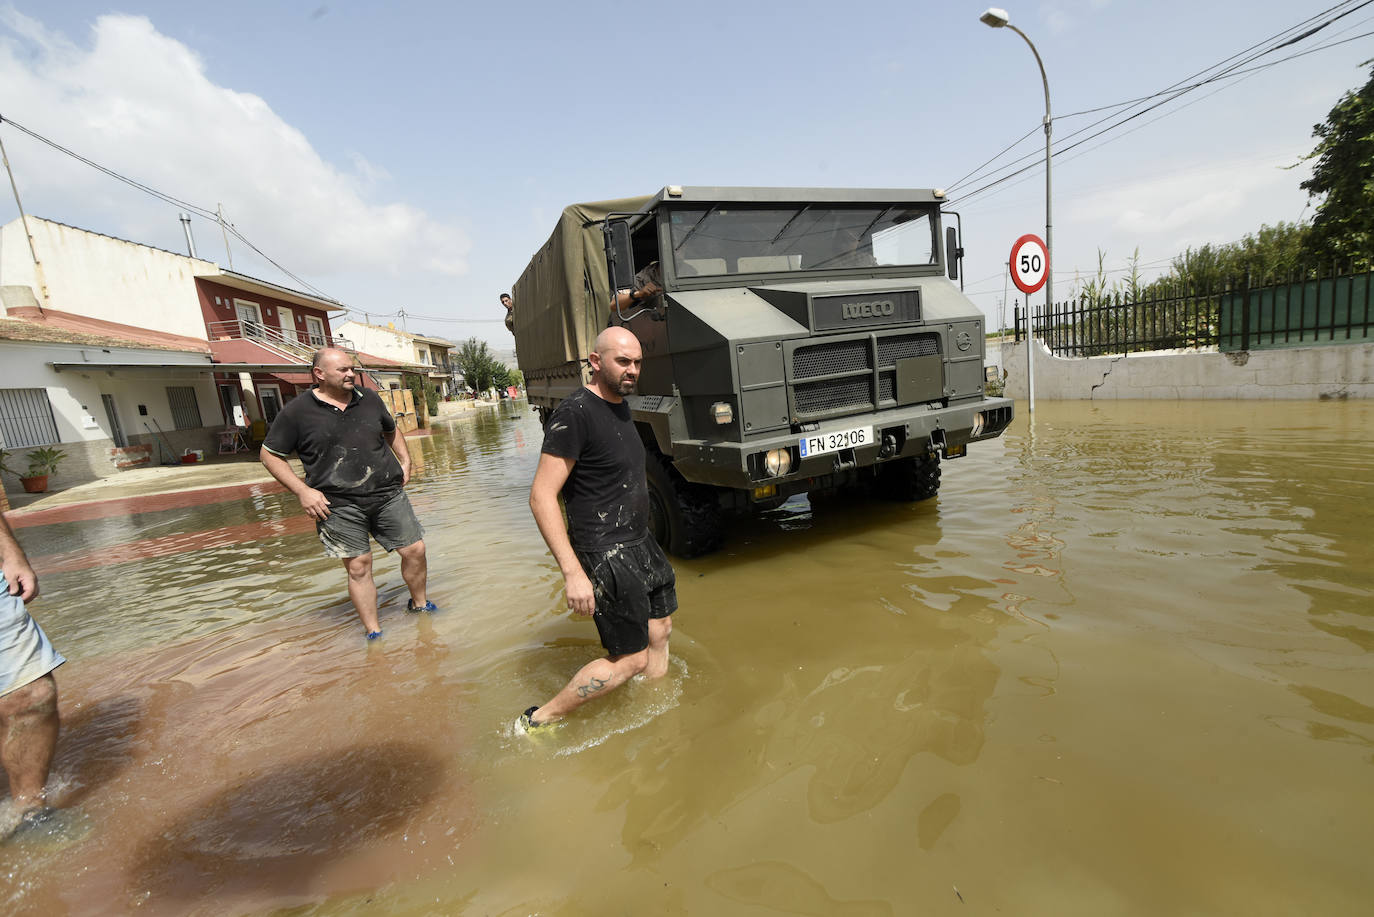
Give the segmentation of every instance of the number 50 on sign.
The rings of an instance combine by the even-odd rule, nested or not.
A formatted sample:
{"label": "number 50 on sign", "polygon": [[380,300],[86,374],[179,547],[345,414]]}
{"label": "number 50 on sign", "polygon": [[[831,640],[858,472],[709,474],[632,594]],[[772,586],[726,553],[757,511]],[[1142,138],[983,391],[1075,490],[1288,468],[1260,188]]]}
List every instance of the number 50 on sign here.
{"label": "number 50 on sign", "polygon": [[1045,284],[1049,269],[1047,249],[1043,240],[1035,234],[1026,234],[1017,239],[1011,250],[1010,267],[1012,280],[1019,290],[1028,295],[1036,292]]}

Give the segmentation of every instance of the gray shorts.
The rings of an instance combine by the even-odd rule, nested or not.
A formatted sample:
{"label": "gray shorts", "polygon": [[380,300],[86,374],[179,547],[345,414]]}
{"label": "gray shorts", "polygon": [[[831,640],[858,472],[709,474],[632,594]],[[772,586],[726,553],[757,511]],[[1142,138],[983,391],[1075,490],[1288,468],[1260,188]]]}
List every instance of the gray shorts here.
{"label": "gray shorts", "polygon": [[53,647],[40,627],[27,612],[24,602],[20,598],[9,594],[9,584],[0,573],[0,696],[6,695],[44,676],[66,661]]}
{"label": "gray shorts", "polygon": [[329,517],[317,523],[317,534],[328,556],[339,558],[353,558],[371,553],[370,537],[375,539],[388,553],[422,540],[424,532],[404,491],[400,491],[394,497],[374,505],[361,505],[346,503],[331,504]]}

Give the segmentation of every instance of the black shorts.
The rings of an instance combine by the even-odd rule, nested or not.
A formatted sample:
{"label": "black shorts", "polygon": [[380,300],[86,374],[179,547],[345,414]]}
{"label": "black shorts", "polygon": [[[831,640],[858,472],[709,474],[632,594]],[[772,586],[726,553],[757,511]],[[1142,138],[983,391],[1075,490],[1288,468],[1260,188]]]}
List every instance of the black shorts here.
{"label": "black shorts", "polygon": [[330,506],[330,515],[317,523],[317,534],[328,556],[345,559],[371,554],[370,537],[375,538],[382,547],[389,552],[422,540],[423,530],[404,491],[400,492],[383,502],[368,506],[341,502]]}
{"label": "black shorts", "polygon": [[648,620],[669,617],[678,607],[675,589],[675,574],[666,556],[651,536],[634,544],[617,546],[607,550],[575,551],[593,586],[595,603],[594,619],[603,645],[610,655],[617,656],[640,652],[648,646]]}

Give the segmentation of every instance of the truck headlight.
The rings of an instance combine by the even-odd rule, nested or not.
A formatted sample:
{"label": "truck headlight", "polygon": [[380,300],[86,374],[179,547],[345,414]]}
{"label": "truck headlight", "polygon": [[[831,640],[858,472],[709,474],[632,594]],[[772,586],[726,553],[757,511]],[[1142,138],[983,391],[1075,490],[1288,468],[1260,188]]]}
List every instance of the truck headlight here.
{"label": "truck headlight", "polygon": [[972,425],[971,436],[975,437],[979,436],[984,428],[985,422],[984,412],[979,412],[975,414]]}
{"label": "truck headlight", "polygon": [[792,463],[791,452],[789,448],[771,449],[765,454],[764,467],[768,475],[774,477],[784,475],[791,471]]}
{"label": "truck headlight", "polygon": [[716,423],[721,425],[733,422],[733,409],[730,403],[726,402],[717,402],[711,405],[710,412]]}

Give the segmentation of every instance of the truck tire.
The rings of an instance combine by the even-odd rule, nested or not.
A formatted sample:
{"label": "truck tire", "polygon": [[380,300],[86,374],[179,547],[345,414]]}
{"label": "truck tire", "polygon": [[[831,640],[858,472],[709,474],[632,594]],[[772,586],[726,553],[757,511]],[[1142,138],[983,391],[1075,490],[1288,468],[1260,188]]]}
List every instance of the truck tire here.
{"label": "truck tire", "polygon": [[652,535],[664,550],[678,557],[689,558],[709,553],[719,548],[724,539],[724,517],[715,491],[708,486],[689,483],[674,469],[666,458],[650,450],[646,452],[646,471],[650,508],[650,527]]}
{"label": "truck tire", "polygon": [[899,459],[884,465],[874,483],[874,494],[884,499],[902,502],[915,502],[932,498],[938,493],[941,478],[940,461],[938,455],[924,455]]}

